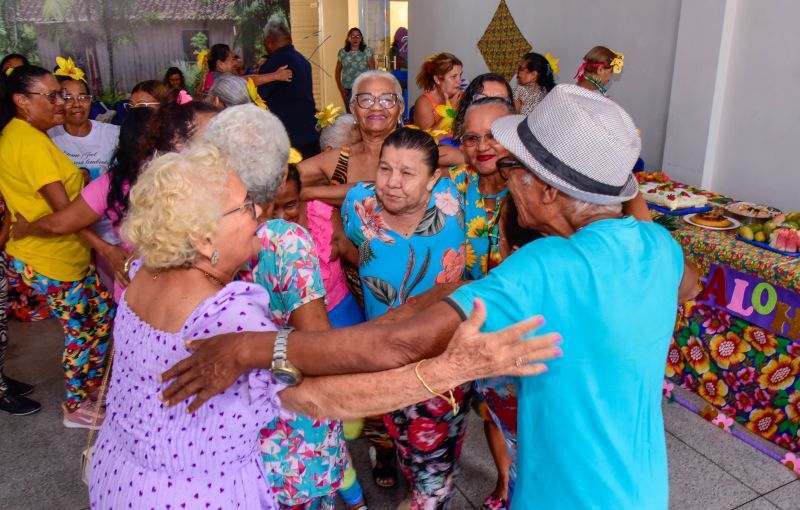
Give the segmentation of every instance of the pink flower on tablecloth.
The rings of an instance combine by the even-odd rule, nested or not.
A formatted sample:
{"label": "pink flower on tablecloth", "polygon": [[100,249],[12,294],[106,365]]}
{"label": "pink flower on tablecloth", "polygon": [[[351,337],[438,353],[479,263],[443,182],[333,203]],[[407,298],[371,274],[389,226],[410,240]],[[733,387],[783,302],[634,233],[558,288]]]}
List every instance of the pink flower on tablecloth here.
{"label": "pink flower on tablecloth", "polygon": [[698,382],[695,376],[691,374],[685,374],[682,381],[681,386],[683,388],[693,391],[697,388]]}
{"label": "pink flower on tablecloth", "polygon": [[800,357],[800,342],[792,342],[787,347],[787,353],[793,357]]}
{"label": "pink flower on tablecloth", "polygon": [[796,439],[794,436],[787,432],[783,432],[785,433],[775,435],[772,440],[775,444],[785,449],[797,448]]}
{"label": "pink flower on tablecloth", "polygon": [[362,223],[361,231],[366,241],[376,238],[388,244],[393,244],[394,240],[383,232],[389,230],[388,226],[384,221],[381,215],[377,210],[377,201],[374,195],[366,198],[363,202],[355,202],[355,210]]}
{"label": "pink flower on tablecloth", "polygon": [[723,375],[724,380],[731,390],[738,390],[740,386],[740,382],[737,377],[735,373],[726,371]]}
{"label": "pink flower on tablecloth", "polygon": [[740,369],[738,372],[737,370],[736,376],[739,381],[741,385],[745,385],[752,384],[755,380],[757,372],[754,367],[748,367]]}
{"label": "pink flower on tablecloth", "polygon": [[674,388],[674,384],[671,383],[664,379],[663,384],[662,393],[664,397],[669,398],[667,399],[672,398],[672,392]]}
{"label": "pink flower on tablecloth", "polygon": [[716,418],[715,418],[710,422],[715,425],[724,431],[729,433],[731,432],[731,428],[734,424],[734,420],[723,413],[719,413]]}
{"label": "pink flower on tablecloth", "polygon": [[739,411],[745,413],[749,413],[753,409],[754,401],[752,397],[748,393],[744,392],[739,392],[734,395],[736,399],[734,403],[734,407]]}
{"label": "pink flower on tablecloth", "polygon": [[707,318],[702,324],[707,334],[717,334],[722,333],[729,329],[730,325],[730,316],[723,312],[719,312]]}
{"label": "pink flower on tablecloth", "polygon": [[780,462],[785,465],[795,473],[800,478],[800,457],[795,456],[792,452],[787,452],[785,456]]}
{"label": "pink flower on tablecloth", "polygon": [[759,405],[765,406],[770,404],[773,396],[762,388],[756,388],[753,393],[754,398]]}
{"label": "pink flower on tablecloth", "polygon": [[459,213],[460,206],[458,199],[449,193],[446,192],[434,193],[436,207],[449,216],[455,216]]}

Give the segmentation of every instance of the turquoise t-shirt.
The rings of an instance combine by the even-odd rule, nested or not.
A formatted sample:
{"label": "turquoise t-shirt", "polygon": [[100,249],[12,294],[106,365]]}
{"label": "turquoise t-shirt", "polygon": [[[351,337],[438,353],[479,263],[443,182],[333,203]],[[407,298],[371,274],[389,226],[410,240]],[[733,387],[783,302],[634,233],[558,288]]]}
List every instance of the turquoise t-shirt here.
{"label": "turquoise t-shirt", "polygon": [[665,361],[676,317],[677,297],[683,270],[683,256],[680,247],[663,227],[629,218],[595,221],[568,238],[546,237],[523,246],[483,279],[458,289],[448,300],[466,315],[472,311],[474,297],[480,297],[488,309],[483,331],[496,331],[540,313],[547,323],[536,333],[558,332],[563,336],[563,358],[548,362],[548,372],[539,376],[518,379],[518,475],[511,509],[667,509],[668,500],[668,473],[661,400]]}

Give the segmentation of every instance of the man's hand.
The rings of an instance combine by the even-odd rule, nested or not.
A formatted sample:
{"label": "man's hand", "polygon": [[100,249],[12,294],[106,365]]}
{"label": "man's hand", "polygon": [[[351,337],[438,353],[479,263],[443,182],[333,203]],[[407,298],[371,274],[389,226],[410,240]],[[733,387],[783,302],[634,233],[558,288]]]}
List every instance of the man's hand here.
{"label": "man's hand", "polygon": [[239,333],[230,333],[203,340],[187,342],[187,348],[194,352],[189,357],[179,362],[161,375],[162,383],[175,379],[160,396],[166,407],[171,407],[193,396],[196,396],[187,409],[189,413],[196,411],[208,400],[231,386],[247,368],[241,362],[240,352],[244,347],[246,335]]}
{"label": "man's hand", "polygon": [[292,80],[293,74],[292,70],[288,68],[288,65],[284,65],[277,69],[274,73],[276,81],[280,81],[291,82]]}

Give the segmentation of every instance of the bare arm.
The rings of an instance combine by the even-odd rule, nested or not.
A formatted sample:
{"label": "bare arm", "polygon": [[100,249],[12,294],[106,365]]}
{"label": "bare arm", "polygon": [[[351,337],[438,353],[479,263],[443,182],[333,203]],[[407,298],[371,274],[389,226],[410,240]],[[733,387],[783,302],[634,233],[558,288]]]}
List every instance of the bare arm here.
{"label": "bare arm", "polygon": [[429,101],[422,96],[421,96],[415,101],[413,123],[421,129],[424,130],[433,129],[435,122],[435,117],[433,109]]}
{"label": "bare arm", "polygon": [[636,196],[632,199],[623,203],[623,214],[627,216],[632,216],[639,221],[652,222],[652,217],[650,216],[648,207],[646,202],[640,193],[637,192]]}
{"label": "bare arm", "polygon": [[304,160],[297,164],[297,168],[301,179],[302,187],[328,185],[335,169],[340,151],[330,150]]}
{"label": "bare arm", "polygon": [[684,269],[682,279],[680,283],[678,301],[681,304],[695,297],[701,290],[698,271],[695,265],[684,256]]}
{"label": "bare arm", "polygon": [[367,59],[368,69],[372,70],[376,69],[376,64],[374,56],[372,56]]}
{"label": "bare arm", "polygon": [[358,249],[345,234],[343,224],[338,210],[334,210],[331,219],[333,226],[333,233],[331,257],[330,262],[341,258],[353,266],[358,267]]}
{"label": "bare arm", "polygon": [[[288,344],[288,359],[307,376],[372,372],[400,367],[423,358],[435,356],[443,352],[462,319],[451,306],[443,302],[439,302],[413,317],[401,321],[384,324],[369,322],[351,327],[318,332],[297,331],[291,334]],[[195,410],[210,398],[227,388],[245,371],[257,368],[269,368],[271,364],[275,332],[246,332],[244,333],[220,335],[209,339],[187,342],[188,347],[194,353],[162,374],[162,380],[176,379],[164,392],[163,396],[170,406],[197,394],[189,408]]]}
{"label": "bare arm", "polygon": [[365,416],[385,413],[433,397],[417,377],[415,369],[419,369],[419,375],[431,388],[440,393],[471,380],[500,375],[526,376],[538,374],[546,370],[545,366],[537,362],[560,355],[560,349],[554,345],[561,338],[556,333],[525,341],[522,337],[542,324],[542,317],[538,316],[496,333],[488,334],[479,333],[485,317],[485,308],[477,300],[475,309],[469,319],[458,328],[446,352],[418,366],[414,364],[384,372],[325,377],[307,379],[299,386],[281,391],[281,403],[287,408],[305,415],[322,418],[356,419]]}
{"label": "bare arm", "polygon": [[331,328],[324,302],[324,298],[319,298],[304,304],[291,312],[289,319],[288,324],[300,331],[323,331]]}
{"label": "bare arm", "polygon": [[443,144],[439,146],[439,167],[444,167],[459,166],[466,163],[464,156],[461,151],[452,146]]}
{"label": "bare arm", "polygon": [[319,200],[329,205],[336,207],[341,207],[348,192],[357,183],[346,183],[341,185],[328,185],[303,187],[300,194],[300,199],[304,201]]}
{"label": "bare arm", "polygon": [[253,81],[256,86],[258,86],[275,81],[280,81],[291,82],[293,74],[287,64],[270,73],[262,74],[257,74],[249,76]]}
{"label": "bare arm", "polygon": [[14,239],[21,239],[29,236],[48,237],[54,237],[76,233],[81,230],[89,227],[101,218],[86,202],[80,194],[74,201],[70,202],[65,207],[50,214],[41,217],[30,223],[25,218],[18,214],[14,227]]}

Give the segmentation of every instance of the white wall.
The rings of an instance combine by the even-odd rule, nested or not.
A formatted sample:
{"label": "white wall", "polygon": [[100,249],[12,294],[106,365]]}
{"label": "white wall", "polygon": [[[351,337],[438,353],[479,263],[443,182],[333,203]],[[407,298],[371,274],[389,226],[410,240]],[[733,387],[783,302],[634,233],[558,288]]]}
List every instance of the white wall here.
{"label": "white wall", "polygon": [[[610,95],[631,114],[643,134],[643,156],[649,168],[660,168],[663,153],[681,2],[677,0],[642,1],[638,0],[561,0],[557,2],[545,0],[507,0],[510,12],[534,50],[543,54],[549,51],[560,59],[561,70],[558,81],[564,83],[570,82],[586,51],[600,43],[625,54],[625,71],[611,82]],[[446,0],[424,1],[409,1],[410,74],[415,75],[424,56],[446,50],[459,57],[465,64],[465,77],[469,79],[488,70],[476,46],[500,2],[483,0]],[[410,97],[413,102],[420,92],[410,81]]]}
{"label": "white wall", "polygon": [[773,0],[765,3],[738,0],[728,74],[725,83],[724,97],[715,165],[705,169],[709,174],[710,189],[742,199],[769,204],[787,211],[800,210],[800,175],[798,159],[800,152],[800,66],[797,52],[800,47],[800,36],[797,31],[797,21],[800,17],[800,3],[796,0]]}

